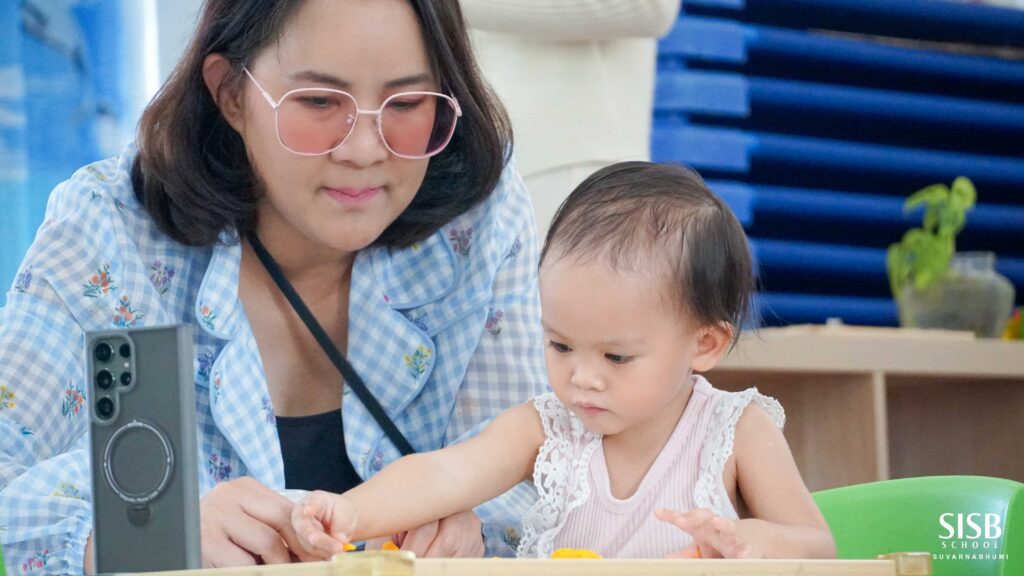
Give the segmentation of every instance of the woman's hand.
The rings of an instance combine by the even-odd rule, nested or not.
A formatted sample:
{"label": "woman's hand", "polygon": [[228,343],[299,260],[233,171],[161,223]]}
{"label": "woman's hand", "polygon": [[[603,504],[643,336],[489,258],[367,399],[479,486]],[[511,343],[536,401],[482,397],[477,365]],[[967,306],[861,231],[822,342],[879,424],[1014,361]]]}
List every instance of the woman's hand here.
{"label": "woman's hand", "polygon": [[484,548],[480,520],[473,511],[466,511],[419,527],[399,535],[395,540],[402,550],[411,551],[418,557],[469,557],[478,558],[483,556]]}
{"label": "woman's hand", "polygon": [[84,557],[83,573],[88,576],[92,576],[95,572],[94,570],[92,554],[93,548],[93,534],[91,531],[87,539]]}
{"label": "woman's hand", "polygon": [[321,491],[313,491],[294,506],[291,517],[292,525],[300,544],[306,552],[321,559],[328,559],[334,555],[344,551],[345,544],[350,542],[358,520],[357,510],[352,502],[344,496]]}
{"label": "woman's hand", "polygon": [[296,559],[305,561],[315,559],[301,549],[291,522],[291,516],[294,505],[289,499],[249,477],[218,483],[200,502],[201,543],[203,567],[243,566],[261,564],[289,563]]}
{"label": "woman's hand", "polygon": [[708,510],[700,509],[684,513],[672,510],[660,509],[655,512],[656,518],[672,524],[691,535],[694,540],[693,544],[668,556],[670,558],[764,558],[764,550],[757,533],[748,529],[742,521],[736,521],[718,516]]}

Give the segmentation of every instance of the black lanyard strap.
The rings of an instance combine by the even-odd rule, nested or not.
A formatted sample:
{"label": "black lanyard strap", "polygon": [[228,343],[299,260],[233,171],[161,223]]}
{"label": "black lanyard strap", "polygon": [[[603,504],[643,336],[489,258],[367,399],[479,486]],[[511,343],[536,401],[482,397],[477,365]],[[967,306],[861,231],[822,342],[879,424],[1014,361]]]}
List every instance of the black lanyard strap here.
{"label": "black lanyard strap", "polygon": [[367,387],[364,382],[344,356],[337,348],[285,276],[276,262],[256,236],[252,234],[248,239],[256,254],[274,281],[331,361],[339,371],[344,379],[377,422],[394,445],[404,455],[408,455],[416,452]]}

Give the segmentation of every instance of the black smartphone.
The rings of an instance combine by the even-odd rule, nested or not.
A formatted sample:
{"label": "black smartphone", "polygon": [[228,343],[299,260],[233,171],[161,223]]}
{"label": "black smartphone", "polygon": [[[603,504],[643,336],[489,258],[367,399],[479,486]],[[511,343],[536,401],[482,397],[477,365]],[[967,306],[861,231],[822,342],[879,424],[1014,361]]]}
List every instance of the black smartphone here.
{"label": "black smartphone", "polygon": [[85,347],[90,415],[91,465],[93,508],[93,560],[96,573],[193,569],[201,567],[196,445],[196,408],[193,375],[192,328],[185,325],[91,332],[86,332]]}

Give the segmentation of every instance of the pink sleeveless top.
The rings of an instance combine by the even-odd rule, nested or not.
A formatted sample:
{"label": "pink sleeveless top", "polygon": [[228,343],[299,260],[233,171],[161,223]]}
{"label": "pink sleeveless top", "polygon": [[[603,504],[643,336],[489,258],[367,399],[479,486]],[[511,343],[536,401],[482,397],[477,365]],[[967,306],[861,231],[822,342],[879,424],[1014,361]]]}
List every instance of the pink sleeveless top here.
{"label": "pink sleeveless top", "polygon": [[715,389],[702,376],[694,376],[693,393],[671,436],[632,496],[622,501],[612,496],[600,435],[589,432],[578,418],[549,393],[535,398],[534,404],[540,415],[547,436],[534,466],[534,481],[539,497],[523,520],[523,535],[518,550],[518,557],[547,558],[556,548],[588,548],[608,558],[659,558],[682,549],[693,542],[689,534],[654,517],[654,509],[663,508],[685,511],[701,508],[710,510],[721,516],[736,519],[737,515],[723,484],[724,466],[732,452],[736,424],[744,409],[752,402],[758,404],[781,429],[785,415],[778,402],[757,392],[756,387],[735,393]]}

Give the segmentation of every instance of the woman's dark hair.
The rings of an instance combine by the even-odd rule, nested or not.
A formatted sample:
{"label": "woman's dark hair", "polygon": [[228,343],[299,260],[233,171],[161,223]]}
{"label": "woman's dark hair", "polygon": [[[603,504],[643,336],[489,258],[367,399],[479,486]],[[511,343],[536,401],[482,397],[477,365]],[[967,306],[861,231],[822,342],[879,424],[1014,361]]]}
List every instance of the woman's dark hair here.
{"label": "woman's dark hair", "polygon": [[[240,135],[226,122],[204,83],[202,69],[206,56],[221,52],[232,65],[220,89],[238,85],[243,79],[242,69],[263,49],[276,41],[305,0],[207,0],[193,39],[165,85],[143,113],[138,130],[138,155],[131,171],[135,193],[162,232],[185,245],[207,246],[216,243],[223,230],[244,235],[254,230],[260,187]],[[486,198],[496,186],[511,149],[511,130],[504,110],[480,76],[470,45],[458,0],[408,0],[418,17],[430,61],[443,91],[457,98],[463,113],[448,148],[430,160],[423,184],[409,207],[375,240],[375,245],[404,247],[430,236],[444,224]]]}
{"label": "woman's dark hair", "polygon": [[746,235],[731,210],[709,190],[696,172],[676,165],[641,162],[623,162],[599,170],[580,184],[560,206],[549,229],[541,257],[542,265],[547,258],[603,259],[615,270],[650,270],[665,277],[671,288],[667,294],[676,308],[687,313],[702,326],[728,324],[735,328],[734,339],[749,319],[751,298],[756,286]]}

